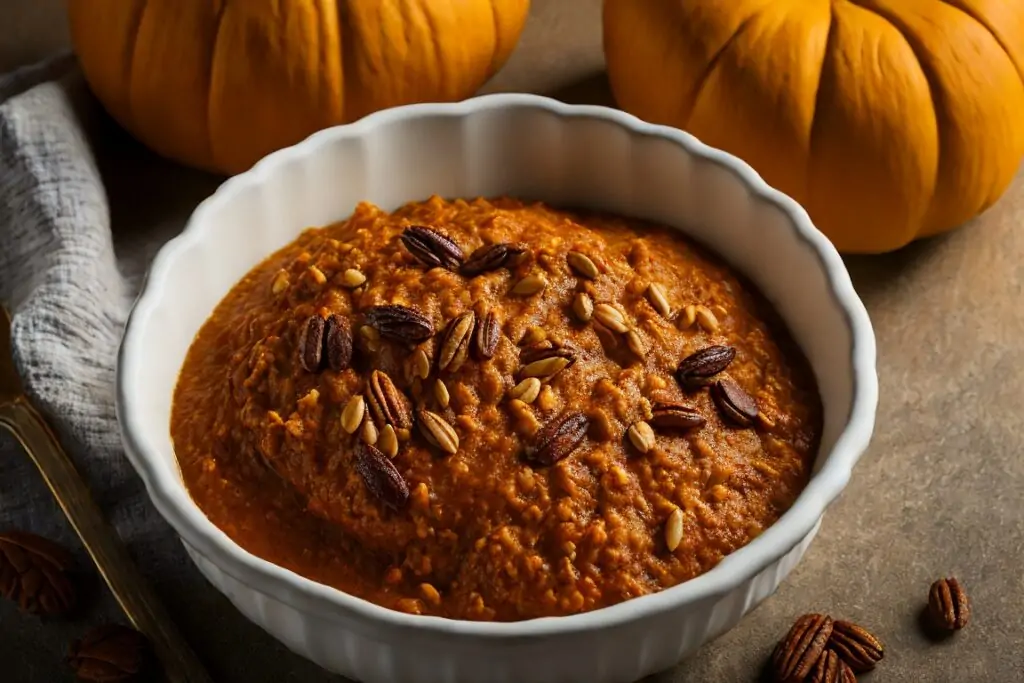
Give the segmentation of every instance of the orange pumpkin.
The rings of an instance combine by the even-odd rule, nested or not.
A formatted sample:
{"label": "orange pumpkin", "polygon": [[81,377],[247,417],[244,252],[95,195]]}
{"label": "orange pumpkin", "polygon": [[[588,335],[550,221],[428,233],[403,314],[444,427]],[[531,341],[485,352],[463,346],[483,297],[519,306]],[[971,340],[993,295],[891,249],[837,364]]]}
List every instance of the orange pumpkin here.
{"label": "orange pumpkin", "polygon": [[604,44],[611,87],[621,108],[650,121],[676,126],[747,161],[770,183],[802,203],[818,225],[842,251],[883,252],[960,225],[993,204],[1012,181],[1024,151],[1024,2],[1017,0],[606,0],[604,7]]}
{"label": "orange pumpkin", "polygon": [[322,128],[354,120],[376,110],[419,101],[456,101],[470,96],[504,64],[518,40],[530,7],[527,0],[242,0],[68,0],[71,37],[88,83],[112,115],[131,133],[158,153],[189,165],[229,173],[240,172],[271,151],[287,146]]}

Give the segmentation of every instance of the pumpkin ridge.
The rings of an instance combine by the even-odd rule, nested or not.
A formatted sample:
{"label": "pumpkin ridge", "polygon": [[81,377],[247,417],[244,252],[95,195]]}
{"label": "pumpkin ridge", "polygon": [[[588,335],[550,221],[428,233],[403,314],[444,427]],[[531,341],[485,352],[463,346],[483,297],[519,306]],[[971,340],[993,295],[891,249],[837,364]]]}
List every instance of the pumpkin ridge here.
{"label": "pumpkin ridge", "polygon": [[349,24],[347,13],[348,9],[347,3],[338,1],[336,14],[338,42],[337,52],[340,65],[339,74],[341,81],[341,87],[339,93],[342,100],[340,108],[342,115],[342,123],[349,123],[352,119],[348,114],[351,99],[350,84],[355,80],[350,78],[347,70],[354,62],[346,53],[352,43],[351,36],[347,34],[346,29]]}
{"label": "pumpkin ridge", "polygon": [[763,7],[742,21],[733,33],[712,56],[704,72],[695,86],[693,95],[690,99],[690,109],[685,115],[685,119],[681,128],[686,129],[690,128],[692,115],[697,109],[704,88],[717,66],[719,61],[726,52],[746,30],[749,26],[762,12]]}
{"label": "pumpkin ridge", "polygon": [[960,4],[958,0],[936,0],[941,4],[946,5],[966,15],[977,23],[986,31],[991,34],[996,43],[1001,47],[1006,55],[1017,71],[1020,78],[1024,83],[1024,63],[1018,62],[1013,53],[992,24],[988,21],[987,17],[979,16],[971,7]]}
{"label": "pumpkin ridge", "polygon": [[836,17],[834,9],[834,3],[830,1],[828,5],[829,9],[829,26],[823,51],[821,64],[818,71],[819,76],[815,91],[814,106],[810,119],[811,123],[807,143],[807,161],[805,165],[803,197],[810,197],[811,189],[810,172],[815,146],[815,134],[819,127],[818,113],[823,95],[823,83],[825,79],[825,69],[833,39]]}
{"label": "pumpkin ridge", "polygon": [[[432,47],[435,62],[433,71],[436,73],[441,93],[445,92],[445,85],[448,80],[445,70],[445,60],[443,55],[440,41],[435,38],[429,41]],[[430,9],[423,7],[421,10],[424,20],[428,27],[431,35],[435,37],[440,35],[433,13]]]}
{"label": "pumpkin ridge", "polygon": [[[848,2],[877,17],[892,27],[908,46],[916,61],[924,77],[928,87],[929,98],[936,116],[936,134],[935,139],[936,151],[935,175],[932,180],[928,203],[929,207],[933,206],[940,179],[940,175],[943,163],[942,126],[942,119],[944,115],[944,109],[940,108],[936,92],[938,88],[935,76],[925,65],[925,61],[922,57],[914,41],[900,25],[881,10],[863,5],[864,0],[845,0]],[[931,214],[931,208],[925,213],[926,217]],[[926,225],[926,230],[930,227]]]}
{"label": "pumpkin ridge", "polygon": [[223,18],[226,13],[227,0],[222,0],[218,7],[214,25],[213,40],[210,51],[210,62],[207,72],[207,88],[206,123],[205,127],[206,133],[206,142],[208,149],[210,164],[216,165],[217,154],[214,145],[213,125],[214,73],[216,63],[218,47],[220,43],[220,33],[223,23]]}
{"label": "pumpkin ridge", "polygon": [[130,40],[125,50],[125,81],[128,85],[128,92],[125,102],[125,113],[127,120],[124,124],[131,129],[137,129],[132,102],[132,88],[134,73],[134,66],[136,62],[136,52],[138,48],[140,30],[146,10],[149,5],[149,0],[140,0],[138,7],[138,13],[131,23]]}
{"label": "pumpkin ridge", "polygon": [[500,27],[499,23],[497,5],[492,2],[490,7],[492,18],[492,29],[494,36],[494,42],[491,61],[487,70],[487,76],[488,80],[495,75],[497,70],[496,66],[503,51],[502,49]]}

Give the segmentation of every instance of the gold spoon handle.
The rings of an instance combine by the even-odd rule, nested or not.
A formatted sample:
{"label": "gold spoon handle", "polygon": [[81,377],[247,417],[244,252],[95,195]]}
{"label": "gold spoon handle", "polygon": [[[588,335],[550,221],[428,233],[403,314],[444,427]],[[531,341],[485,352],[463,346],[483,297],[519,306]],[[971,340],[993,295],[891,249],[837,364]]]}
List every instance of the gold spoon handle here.
{"label": "gold spoon handle", "polygon": [[187,644],[174,627],[172,621],[147,583],[140,574],[116,532],[103,517],[73,463],[65,453],[42,417],[26,400],[20,398],[0,406],[0,426],[7,427],[22,445],[37,467],[124,612],[133,625],[150,640],[169,683],[213,683],[211,679]]}

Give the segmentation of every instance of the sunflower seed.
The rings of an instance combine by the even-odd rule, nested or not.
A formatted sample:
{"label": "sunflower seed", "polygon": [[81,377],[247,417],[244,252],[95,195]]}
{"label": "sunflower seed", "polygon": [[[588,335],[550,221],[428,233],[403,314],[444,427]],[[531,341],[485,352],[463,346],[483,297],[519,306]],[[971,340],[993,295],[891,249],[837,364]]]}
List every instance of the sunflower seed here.
{"label": "sunflower seed", "polygon": [[398,439],[395,431],[392,425],[388,424],[380,431],[376,446],[383,453],[389,458],[393,458],[397,455],[398,449]]}
{"label": "sunflower seed", "polygon": [[344,287],[352,289],[358,287],[366,282],[366,277],[362,272],[356,269],[351,268],[344,271],[342,275],[342,283]]}
{"label": "sunflower seed", "polygon": [[361,442],[357,442],[355,446],[355,466],[370,493],[385,505],[396,510],[401,509],[407,502],[409,495],[408,485],[390,460],[378,449],[372,445]]}
{"label": "sunflower seed", "polygon": [[543,327],[537,326],[530,326],[525,332],[519,341],[519,345],[524,346],[537,344],[546,340],[547,336],[547,332]]}
{"label": "sunflower seed", "polygon": [[401,241],[407,250],[418,260],[429,267],[442,267],[451,270],[457,270],[463,261],[463,251],[453,240],[437,231],[423,226],[413,226],[405,229],[401,237]]}
{"label": "sunflower seed", "polygon": [[596,320],[610,330],[620,334],[625,333],[628,329],[623,314],[611,305],[606,303],[599,303],[594,308],[593,315]]}
{"label": "sunflower seed", "polygon": [[426,352],[423,348],[417,348],[410,358],[410,365],[413,377],[417,377],[421,379],[425,379],[429,376],[430,370],[430,360]]}
{"label": "sunflower seed", "polygon": [[517,296],[530,296],[538,293],[545,289],[547,285],[546,279],[539,275],[535,274],[531,274],[520,280],[516,284],[511,290],[511,294]]}
{"label": "sunflower seed", "polygon": [[450,402],[450,395],[447,386],[441,379],[436,379],[434,386],[434,395],[437,402],[442,408],[448,407]]}
{"label": "sunflower seed", "polygon": [[703,329],[712,335],[717,332],[719,328],[719,321],[713,312],[708,308],[704,306],[697,306],[695,312],[696,320]]}
{"label": "sunflower seed", "polygon": [[592,299],[586,292],[578,292],[575,297],[572,305],[572,309],[575,315],[580,322],[589,322],[593,316],[594,306]]}
{"label": "sunflower seed", "polygon": [[539,395],[541,388],[541,381],[536,377],[528,377],[519,382],[512,390],[510,394],[513,399],[517,399],[527,404],[533,403]]}
{"label": "sunflower seed", "polygon": [[593,261],[586,255],[577,251],[570,251],[567,255],[567,262],[571,269],[578,275],[591,280],[597,278],[599,274],[599,270]]}
{"label": "sunflower seed", "polygon": [[662,316],[666,318],[670,317],[671,313],[671,307],[665,289],[660,283],[652,282],[647,289],[647,296],[653,308]]}
{"label": "sunflower seed", "polygon": [[434,335],[434,327],[430,320],[416,309],[400,305],[383,305],[371,307],[365,313],[366,323],[376,329],[381,337],[410,344],[414,344],[429,338]]}
{"label": "sunflower seed", "polygon": [[636,356],[641,359],[645,358],[648,349],[646,344],[638,332],[634,329],[630,329],[626,334],[626,343],[631,352]]}
{"label": "sunflower seed", "polygon": [[687,305],[683,310],[682,314],[679,318],[678,325],[680,329],[687,329],[693,326],[693,325],[696,320],[696,307],[693,305]]}
{"label": "sunflower seed", "polygon": [[362,441],[368,444],[373,445],[377,443],[379,434],[372,417],[368,413],[364,418],[360,432],[360,437]]}
{"label": "sunflower seed", "polygon": [[327,280],[326,275],[315,265],[310,265],[307,272],[314,283],[318,285],[323,285]]}
{"label": "sunflower seed", "polygon": [[637,421],[632,424],[627,431],[627,436],[634,447],[641,453],[646,453],[653,447],[655,439],[654,431],[648,423],[643,421]]}
{"label": "sunflower seed", "polygon": [[272,293],[276,295],[281,293],[287,289],[290,283],[289,273],[284,270],[280,270],[276,275],[272,283],[271,290],[272,288]]}
{"label": "sunflower seed", "polygon": [[341,425],[344,431],[349,434],[354,434],[359,428],[364,419],[365,409],[365,401],[362,395],[357,394],[350,398],[341,415]]}
{"label": "sunflower seed", "polygon": [[665,524],[665,540],[669,551],[674,552],[679,546],[683,537],[683,514],[681,509],[677,507],[673,511],[669,516]]}
{"label": "sunflower seed", "polygon": [[442,339],[437,357],[438,371],[456,372],[463,365],[468,356],[469,350],[476,321],[475,313],[471,310],[467,310],[454,318],[449,322],[442,334]]}
{"label": "sunflower seed", "polygon": [[439,415],[422,408],[417,411],[417,423],[426,440],[444,452],[450,454],[457,453],[459,446],[459,436],[453,427]]}
{"label": "sunflower seed", "polygon": [[523,367],[521,373],[524,378],[536,377],[537,378],[549,378],[553,376],[570,365],[570,360],[562,357],[551,357],[535,361]]}
{"label": "sunflower seed", "polygon": [[527,448],[524,454],[526,459],[540,465],[552,465],[568,456],[582,443],[589,427],[589,419],[585,414],[577,412],[569,412],[561,416],[544,427],[536,435],[534,445]]}

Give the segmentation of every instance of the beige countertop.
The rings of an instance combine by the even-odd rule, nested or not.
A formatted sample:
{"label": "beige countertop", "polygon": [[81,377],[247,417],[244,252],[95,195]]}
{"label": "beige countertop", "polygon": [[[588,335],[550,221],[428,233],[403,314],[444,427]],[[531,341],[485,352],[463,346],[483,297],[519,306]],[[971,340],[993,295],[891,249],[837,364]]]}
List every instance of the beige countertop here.
{"label": "beige countertop", "polygon": [[[676,682],[754,682],[773,644],[797,614],[813,609],[852,619],[872,628],[887,644],[887,658],[868,680],[918,683],[1024,681],[1024,457],[1022,453],[1024,377],[1024,229],[1024,173],[991,211],[957,232],[888,255],[846,259],[857,288],[875,323],[879,353],[880,404],[875,438],[840,500],[830,509],[806,557],[778,591],[733,630],[702,649],[689,661],[649,680]],[[484,89],[489,92],[523,90],[549,94],[571,102],[612,103],[602,74],[600,0],[535,0],[530,23],[510,64]],[[66,39],[58,0],[5,0],[0,5],[0,69],[59,48]],[[946,643],[932,644],[918,630],[918,616],[931,580],[947,574],[957,575],[967,587],[975,608],[971,626]]]}

